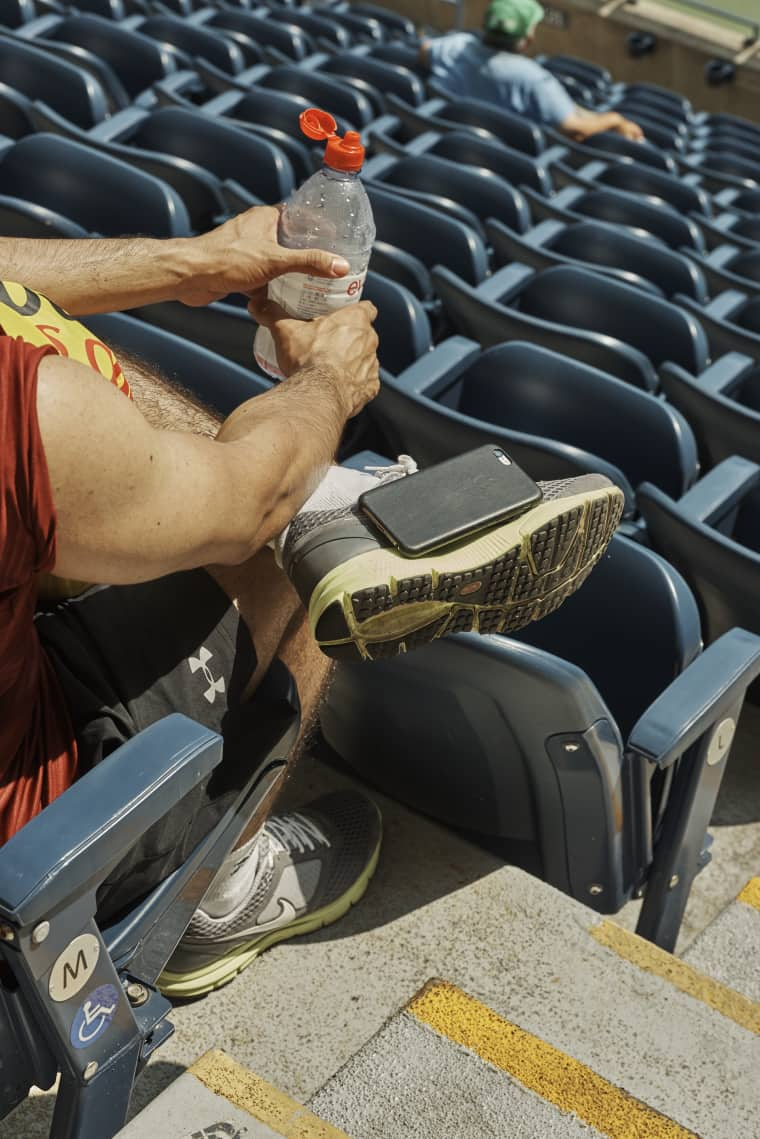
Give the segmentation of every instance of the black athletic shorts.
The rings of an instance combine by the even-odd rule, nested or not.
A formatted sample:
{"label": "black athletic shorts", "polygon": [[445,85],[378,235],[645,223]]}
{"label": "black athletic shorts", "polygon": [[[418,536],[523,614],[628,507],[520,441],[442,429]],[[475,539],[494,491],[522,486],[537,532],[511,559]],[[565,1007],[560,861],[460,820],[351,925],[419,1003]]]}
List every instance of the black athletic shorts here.
{"label": "black athletic shorts", "polygon": [[[256,667],[256,655],[247,627],[221,587],[202,569],[132,586],[98,587],[36,616],[36,627],[64,690],[78,746],[80,776],[111,754],[121,743],[171,712],[180,712],[225,736],[223,761],[207,781],[170,810],[160,823],[149,830],[105,882],[98,895],[99,915],[113,915],[145,894],[181,864],[198,841],[214,827],[251,774],[262,717],[262,702],[241,703],[242,693]],[[279,704],[271,713],[281,718],[284,709]]]}

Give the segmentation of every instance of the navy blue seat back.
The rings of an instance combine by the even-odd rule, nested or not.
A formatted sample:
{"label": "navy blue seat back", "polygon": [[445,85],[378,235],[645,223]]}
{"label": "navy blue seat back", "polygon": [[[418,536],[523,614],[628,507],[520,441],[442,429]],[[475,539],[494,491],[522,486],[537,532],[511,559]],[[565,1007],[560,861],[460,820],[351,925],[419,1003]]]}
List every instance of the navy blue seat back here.
{"label": "navy blue seat back", "polygon": [[310,36],[301,28],[289,23],[285,24],[247,11],[226,9],[217,12],[209,21],[209,26],[241,32],[260,44],[272,47],[298,62],[314,51],[314,43]]}
{"label": "navy blue seat back", "polygon": [[398,160],[382,177],[383,183],[435,195],[444,194],[468,209],[481,219],[498,217],[511,227],[521,231],[530,224],[530,215],[523,195],[511,185],[490,171],[483,168],[464,168],[452,161],[426,154]]}
{"label": "navy blue seat back", "polygon": [[465,414],[516,430],[569,443],[600,456],[619,468],[634,488],[646,479],[678,497],[692,484],[697,474],[697,454],[693,434],[681,414],[656,397],[579,362],[531,344],[517,341],[487,350],[466,370],[456,407]]}
{"label": "navy blue seat back", "polygon": [[655,367],[668,360],[678,363],[694,374],[702,371],[708,360],[708,346],[704,332],[695,317],[670,303],[649,295],[623,283],[604,278],[582,268],[559,266],[537,274],[528,281],[520,296],[520,309],[540,318],[612,336],[642,351]]}
{"label": "navy blue seat back", "polygon": [[361,56],[354,53],[339,53],[330,57],[320,65],[320,71],[343,76],[349,79],[365,80],[383,95],[391,93],[413,106],[417,106],[425,100],[425,89],[420,77],[403,65],[383,61],[374,56]]}
{"label": "navy blue seat back", "polygon": [[210,170],[221,179],[233,179],[265,202],[273,204],[285,199],[293,189],[294,181],[292,168],[287,158],[278,147],[266,139],[240,129],[225,121],[184,109],[167,107],[154,110],[140,124],[130,141],[141,147],[178,156]]}
{"label": "navy blue seat back", "polygon": [[465,131],[453,131],[442,135],[431,145],[429,153],[462,164],[488,169],[518,187],[523,185],[542,194],[551,194],[553,189],[551,174],[541,160],[532,158],[520,151]]}
{"label": "navy blue seat back", "polygon": [[539,155],[545,147],[545,140],[540,128],[523,117],[482,100],[457,96],[450,99],[436,115],[445,120],[488,131],[505,144],[532,155]]}
{"label": "navy blue seat back", "polygon": [[349,47],[352,41],[351,33],[345,28],[332,20],[328,14],[311,11],[303,11],[296,7],[287,6],[281,9],[273,6],[269,9],[268,17],[281,23],[287,24],[301,29],[315,40],[322,38],[327,40],[340,47]]}
{"label": "navy blue seat back", "polygon": [[685,246],[701,249],[704,245],[700,233],[693,221],[680,215],[675,209],[667,208],[631,194],[605,187],[598,190],[589,190],[574,200],[570,208],[574,212],[614,224],[634,227],[648,231],[674,249],[679,249]]}
{"label": "navy blue seat back", "polygon": [[43,133],[23,138],[0,158],[0,193],[32,201],[60,213],[88,229],[106,236],[119,236],[126,233],[145,234],[160,237],[189,235],[188,213],[176,192],[159,180],[112,157],[65,138]]}
{"label": "navy blue seat back", "polygon": [[27,96],[1,82],[0,83],[0,135],[10,138],[19,138],[26,134],[33,132],[34,126],[29,114],[30,101]]}
{"label": "navy blue seat back", "polygon": [[611,163],[595,178],[599,183],[637,194],[658,197],[685,215],[695,212],[709,216],[711,212],[709,195],[702,189],[688,185],[682,180],[666,173],[634,162],[628,163]]}
{"label": "navy blue seat back", "polygon": [[79,46],[92,52],[109,65],[115,73],[130,96],[135,97],[175,68],[170,54],[155,40],[120,26],[109,20],[95,14],[81,14],[66,17],[47,34],[47,38]]}
{"label": "navy blue seat back", "polygon": [[373,107],[366,96],[340,80],[319,72],[293,66],[282,65],[268,72],[260,82],[261,86],[305,97],[313,105],[329,108],[331,114],[342,118],[352,125],[353,129],[359,130],[369,124],[375,116]]}
{"label": "navy blue seat back", "polygon": [[244,69],[246,61],[242,51],[235,43],[209,28],[189,23],[177,16],[164,15],[147,17],[138,27],[141,33],[161,42],[168,42],[192,57],[202,57],[228,74],[235,75]]}
{"label": "navy blue seat back", "polygon": [[109,111],[105,94],[97,81],[87,72],[62,59],[58,59],[25,42],[0,36],[0,78],[4,84],[24,94],[30,99],[43,101],[80,127],[89,128],[104,118]]}

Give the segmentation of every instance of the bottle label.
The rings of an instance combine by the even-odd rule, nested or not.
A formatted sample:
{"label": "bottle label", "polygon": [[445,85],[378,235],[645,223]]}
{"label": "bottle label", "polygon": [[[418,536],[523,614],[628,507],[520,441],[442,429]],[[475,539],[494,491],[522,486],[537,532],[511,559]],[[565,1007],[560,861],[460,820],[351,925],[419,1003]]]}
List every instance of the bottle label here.
{"label": "bottle label", "polygon": [[258,327],[254,341],[254,357],[257,364],[265,374],[280,380],[285,378],[284,374],[278,364],[274,340],[268,328],[262,326]]}
{"label": "bottle label", "polygon": [[269,283],[268,297],[282,306],[290,316],[301,319],[309,319],[335,311],[349,304],[358,302],[361,297],[367,273],[368,259],[356,266],[358,272],[352,272],[341,278],[324,278],[305,274],[293,273],[282,275]]}

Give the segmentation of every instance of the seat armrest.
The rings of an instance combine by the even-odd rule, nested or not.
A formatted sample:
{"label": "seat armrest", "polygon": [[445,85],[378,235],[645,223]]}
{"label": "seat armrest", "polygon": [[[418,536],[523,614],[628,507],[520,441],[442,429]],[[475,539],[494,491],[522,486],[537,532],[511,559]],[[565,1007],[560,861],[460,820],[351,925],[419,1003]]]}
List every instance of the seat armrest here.
{"label": "seat armrest", "polygon": [[371,180],[376,179],[382,182],[383,174],[385,173],[395,165],[396,161],[395,157],[385,153],[381,153],[367,160],[364,165],[362,173],[363,179],[367,179]]}
{"label": "seat armrest", "polygon": [[422,133],[416,136],[404,145],[406,153],[413,155],[427,153],[441,136],[439,132],[435,130],[430,130]]}
{"label": "seat armrest", "polygon": [[54,28],[62,22],[62,18],[60,15],[51,13],[46,15],[40,16],[28,22],[13,30],[14,37],[32,40],[36,38],[43,37],[53,28]]}
{"label": "seat armrest", "polygon": [[429,398],[435,398],[440,391],[450,386],[480,354],[481,350],[479,343],[462,336],[451,336],[440,343],[434,349],[417,360],[392,380],[393,386],[404,391],[407,395],[423,395]]}
{"label": "seat armrest", "polygon": [[208,776],[222,758],[222,737],[181,715],[175,713],[159,721],[129,740],[32,819],[0,849],[0,906],[8,919],[26,926],[52,911],[83,888],[95,889],[147,829],[161,820],[168,810]]}
{"label": "seat armrest", "polygon": [[493,302],[505,303],[524,286],[528,279],[535,275],[535,269],[518,262],[514,262],[499,269],[479,285],[478,293],[482,300]]}
{"label": "seat armrest", "polygon": [[721,356],[695,377],[679,366],[669,362],[663,364],[659,370],[661,375],[671,375],[683,382],[689,382],[708,394],[726,395],[731,388],[756,367],[753,358],[738,352],[728,352]]}
{"label": "seat armrest", "polygon": [[547,167],[551,167],[556,162],[564,161],[567,157],[569,152],[566,146],[557,143],[547,148],[541,152],[540,157],[542,164]]}
{"label": "seat armrest", "polygon": [[212,98],[202,105],[200,109],[204,114],[208,114],[214,116],[221,116],[226,114],[236,106],[240,101],[243,93],[239,90],[226,90]]}
{"label": "seat armrest", "polygon": [[743,629],[734,628],[714,642],[673,681],[635,724],[628,740],[627,751],[661,768],[669,767],[713,725],[718,724],[742,698],[749,684],[760,675],[760,637]]}
{"label": "seat armrest", "polygon": [[117,142],[126,140],[136,127],[148,117],[148,111],[133,105],[119,111],[107,119],[93,126],[88,132],[89,137],[104,142],[113,141]]}
{"label": "seat armrest", "polygon": [[732,315],[738,307],[746,302],[747,294],[735,289],[726,289],[716,297],[703,309],[707,314],[718,320],[731,320]]}
{"label": "seat armrest", "polygon": [[720,463],[697,482],[678,502],[678,510],[695,521],[708,526],[713,525],[735,508],[750,490],[760,482],[760,468],[757,464],[734,455]]}
{"label": "seat armrest", "polygon": [[310,71],[317,70],[331,57],[328,51],[313,52],[298,63],[299,69]]}
{"label": "seat armrest", "polygon": [[734,245],[728,243],[724,243],[712,249],[706,260],[709,265],[716,268],[725,268],[730,261],[739,253],[739,249]]}

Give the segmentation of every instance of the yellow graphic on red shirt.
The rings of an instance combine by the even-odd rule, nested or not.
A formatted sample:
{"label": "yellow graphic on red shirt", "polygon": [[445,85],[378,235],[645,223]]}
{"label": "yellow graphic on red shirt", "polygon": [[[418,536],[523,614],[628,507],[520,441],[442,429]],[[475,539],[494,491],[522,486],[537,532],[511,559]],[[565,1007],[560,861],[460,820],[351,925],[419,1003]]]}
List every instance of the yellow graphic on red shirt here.
{"label": "yellow graphic on red shirt", "polygon": [[112,383],[128,397],[133,399],[128,382],[113,351],[82,324],[48,299],[25,286],[12,282],[0,281],[0,328],[5,335],[22,338],[26,342],[35,346],[52,346],[58,354],[87,365]]}

